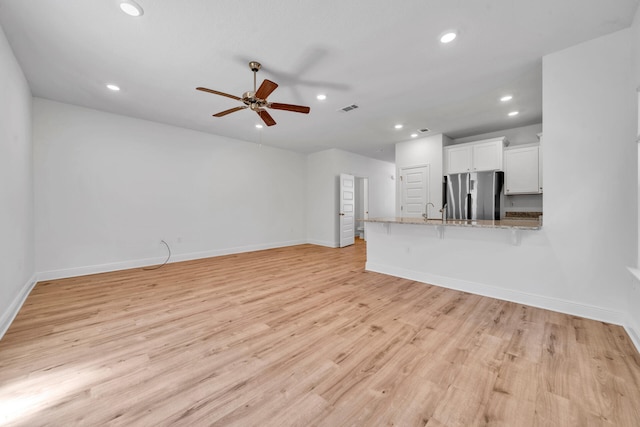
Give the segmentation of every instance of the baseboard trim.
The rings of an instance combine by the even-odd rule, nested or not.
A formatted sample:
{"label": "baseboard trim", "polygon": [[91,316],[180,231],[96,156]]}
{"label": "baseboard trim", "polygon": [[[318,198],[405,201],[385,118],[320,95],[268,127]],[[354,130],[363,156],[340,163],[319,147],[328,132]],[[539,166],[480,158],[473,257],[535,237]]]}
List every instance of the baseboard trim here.
{"label": "baseboard trim", "polygon": [[7,309],[4,311],[0,317],[0,340],[2,339],[20,310],[30,293],[37,283],[37,274],[34,274],[22,287]]}
{"label": "baseboard trim", "polygon": [[[161,264],[166,260],[166,256],[157,257],[142,259],[86,266],[38,272],[38,281],[51,280],[117,271],[151,266]],[[307,240],[294,240],[267,244],[251,245],[216,250],[212,250],[180,254],[173,254],[167,263],[172,263],[234,254],[299,245],[307,243]]]}
{"label": "baseboard trim", "polygon": [[[640,353],[640,324],[637,322],[640,322],[640,318],[637,312],[633,313],[630,311],[625,325],[625,329],[627,333],[631,339]],[[636,294],[640,289],[640,270],[632,267],[628,267],[628,269],[631,273],[635,279],[632,284],[632,294]],[[636,300],[637,296],[632,300]]]}
{"label": "baseboard trim", "polygon": [[639,328],[633,326],[629,323],[628,323],[624,325],[624,328],[634,345],[640,354],[640,328]]}
{"label": "baseboard trim", "polygon": [[[375,263],[367,262],[365,268],[369,271],[381,273],[452,289],[531,306],[623,326],[627,329],[628,322],[624,313],[598,307],[550,297],[511,290],[490,285],[466,281],[448,277],[436,275]],[[640,353],[640,347],[631,335],[632,340]]]}
{"label": "baseboard trim", "polygon": [[315,245],[327,247],[332,248],[338,248],[339,244],[335,242],[324,241],[312,239],[307,239],[307,243]]}

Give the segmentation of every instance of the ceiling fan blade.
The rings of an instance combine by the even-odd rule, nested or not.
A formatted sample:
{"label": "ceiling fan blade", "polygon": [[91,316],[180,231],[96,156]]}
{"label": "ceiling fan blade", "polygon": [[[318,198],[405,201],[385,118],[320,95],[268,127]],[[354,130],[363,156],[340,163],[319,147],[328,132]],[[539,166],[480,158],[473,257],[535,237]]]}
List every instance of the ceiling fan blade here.
{"label": "ceiling fan blade", "polygon": [[265,123],[268,126],[272,126],[276,124],[275,120],[272,117],[267,111],[263,110],[258,110],[257,113]]}
{"label": "ceiling fan blade", "polygon": [[248,108],[247,106],[238,106],[240,107],[235,107],[218,113],[213,115],[213,117],[222,117],[228,114],[241,110]]}
{"label": "ceiling fan blade", "polygon": [[310,111],[310,107],[306,106],[293,105],[289,104],[275,103],[269,103],[267,106],[270,108],[279,110],[283,110],[301,113],[308,114]]}
{"label": "ceiling fan blade", "polygon": [[269,80],[265,79],[256,92],[255,95],[256,98],[264,100],[265,99],[278,87],[278,84]]}
{"label": "ceiling fan blade", "polygon": [[200,90],[201,91],[210,93],[227,97],[233,99],[238,100],[242,100],[241,98],[234,95],[232,95],[214,90],[202,87],[197,87],[196,90]]}

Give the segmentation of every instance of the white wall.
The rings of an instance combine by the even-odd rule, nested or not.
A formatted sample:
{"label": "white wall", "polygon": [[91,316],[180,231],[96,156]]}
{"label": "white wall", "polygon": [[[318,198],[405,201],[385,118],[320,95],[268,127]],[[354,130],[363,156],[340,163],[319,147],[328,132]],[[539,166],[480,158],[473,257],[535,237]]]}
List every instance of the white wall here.
{"label": "white wall", "polygon": [[570,276],[569,285],[575,290],[576,300],[616,310],[625,307],[631,281],[626,267],[634,264],[637,257],[637,203],[636,176],[638,168],[635,139],[635,88],[632,77],[632,32],[626,29],[547,56],[543,60],[543,108],[544,137],[543,162],[545,185],[544,201],[545,211],[545,231],[559,264]]}
{"label": "white wall", "polygon": [[170,126],[35,98],[33,132],[35,165],[36,229],[36,268],[45,277],[59,277],[145,265],[163,260],[168,251],[159,241],[163,238],[171,245],[174,261],[258,249],[303,243],[306,237],[306,156],[296,153]]}
{"label": "white wall", "polygon": [[[640,145],[640,8],[639,6],[636,12],[631,30],[632,34],[633,62],[634,60],[633,75],[634,82],[638,93],[638,103],[636,104],[637,124],[637,141]],[[638,189],[640,193],[640,170],[638,170]],[[639,257],[637,265],[640,267],[640,248],[638,252]],[[639,202],[638,209],[640,214],[640,198],[639,196]],[[639,234],[638,243],[640,247],[640,236]],[[640,151],[639,149],[638,154],[640,163]],[[639,214],[638,219],[640,223],[640,216]],[[639,231],[640,233],[640,226]]]}
{"label": "white wall", "polygon": [[310,243],[332,247],[339,246],[338,196],[339,174],[346,173],[356,176],[369,178],[369,217],[393,216],[395,199],[395,165],[391,163],[365,157],[337,149],[330,149],[308,155],[307,186],[307,238]]}
{"label": "white wall", "polygon": [[[545,186],[544,200],[545,218],[542,230],[522,232],[520,246],[511,245],[509,231],[501,230],[447,228],[444,239],[439,239],[435,227],[422,226],[392,225],[388,234],[380,224],[373,224],[368,234],[368,268],[421,280],[431,279],[436,284],[474,291],[482,290],[499,297],[634,326],[634,321],[629,319],[628,297],[632,280],[626,267],[635,264],[637,257],[637,159],[635,139],[635,86],[632,78],[631,31],[625,30],[546,56],[543,61],[544,142],[543,159]],[[407,244],[391,243],[393,235]]]}
{"label": "white wall", "polygon": [[16,60],[3,32],[0,27],[0,237],[0,337],[3,335],[33,284],[34,266],[33,199],[31,121],[32,98],[28,84]]}
{"label": "white wall", "polygon": [[[429,201],[435,205],[435,209],[431,207],[430,217],[438,217],[438,212],[442,207],[443,157],[443,146],[447,145],[451,142],[448,137],[442,134],[439,134],[395,144],[395,149],[396,169],[398,174],[402,168],[429,165]],[[397,216],[401,216],[400,205],[400,184],[398,181],[396,191],[398,196],[396,202],[396,212]]]}
{"label": "white wall", "polygon": [[[636,135],[640,136],[640,42],[640,6],[636,12],[631,30],[633,57],[634,66],[632,79],[638,94],[638,101],[635,105],[635,113],[637,118],[636,125]],[[636,331],[640,336],[640,278],[639,276],[631,288],[628,298],[628,310],[630,314],[630,320],[635,326]],[[638,160],[640,164],[640,149],[637,148],[640,143],[640,137],[636,144]],[[640,167],[637,174],[638,186],[638,191],[640,191]],[[640,197],[639,196],[637,208],[640,214]],[[640,237],[637,240],[639,246],[638,255],[640,257]],[[640,259],[639,257],[636,266],[640,268]],[[639,214],[638,219],[640,223],[640,215]],[[640,232],[640,225],[637,230]]]}

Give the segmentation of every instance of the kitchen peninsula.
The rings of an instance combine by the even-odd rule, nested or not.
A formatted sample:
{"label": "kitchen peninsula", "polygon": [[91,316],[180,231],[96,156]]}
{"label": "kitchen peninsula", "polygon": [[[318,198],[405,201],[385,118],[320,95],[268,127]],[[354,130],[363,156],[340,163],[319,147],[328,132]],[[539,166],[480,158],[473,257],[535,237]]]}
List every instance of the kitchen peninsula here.
{"label": "kitchen peninsula", "polygon": [[538,266],[540,257],[554,257],[551,253],[540,254],[540,248],[548,245],[546,233],[540,219],[466,220],[451,220],[398,217],[372,218],[365,221],[365,233],[367,244],[366,270],[395,276],[453,289],[536,306],[545,306],[545,302],[531,293],[530,289],[540,289],[540,294],[544,294],[545,277],[556,272],[540,270]]}
{"label": "kitchen peninsula", "polygon": [[[569,291],[562,293],[558,292],[557,278],[566,275],[558,266],[553,242],[548,239],[558,225],[557,217],[547,215],[542,228],[542,195],[540,151],[541,126],[531,126],[503,135],[490,135],[472,140],[454,141],[442,134],[429,135],[419,139],[396,144],[396,216],[369,218],[364,222],[367,254],[366,270],[490,297],[568,312],[575,308],[564,303],[572,297]],[[504,151],[525,146],[525,142],[536,148],[526,165],[518,164],[516,170],[531,172],[536,187],[514,186],[513,174],[505,172]],[[443,221],[438,213],[447,206],[447,219]],[[543,295],[560,295],[551,300]],[[464,212],[461,206],[472,206]],[[505,194],[495,194],[502,188]],[[500,201],[498,206],[495,202],[497,195]],[[462,219],[458,218],[488,218],[484,219]]]}

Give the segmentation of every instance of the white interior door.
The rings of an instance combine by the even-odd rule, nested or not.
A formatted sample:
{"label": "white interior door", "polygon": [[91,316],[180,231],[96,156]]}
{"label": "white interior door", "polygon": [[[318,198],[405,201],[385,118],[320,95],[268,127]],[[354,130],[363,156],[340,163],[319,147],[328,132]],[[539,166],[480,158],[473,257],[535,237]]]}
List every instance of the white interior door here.
{"label": "white interior door", "polygon": [[434,215],[426,209],[429,202],[429,165],[424,166],[405,168],[400,169],[401,203],[400,209],[402,217],[422,217],[424,213],[428,214],[430,217]]}
{"label": "white interior door", "polygon": [[347,174],[340,174],[340,198],[339,205],[340,209],[339,216],[339,225],[340,231],[339,235],[340,241],[340,248],[354,244],[355,230],[354,218],[355,208],[355,180],[354,176]]}

